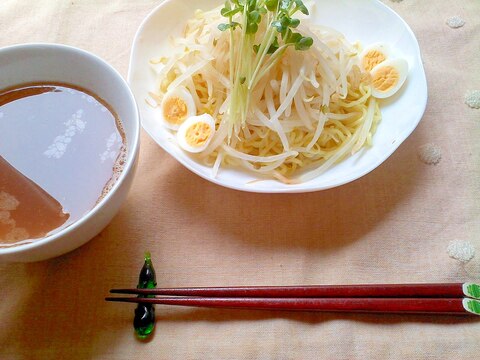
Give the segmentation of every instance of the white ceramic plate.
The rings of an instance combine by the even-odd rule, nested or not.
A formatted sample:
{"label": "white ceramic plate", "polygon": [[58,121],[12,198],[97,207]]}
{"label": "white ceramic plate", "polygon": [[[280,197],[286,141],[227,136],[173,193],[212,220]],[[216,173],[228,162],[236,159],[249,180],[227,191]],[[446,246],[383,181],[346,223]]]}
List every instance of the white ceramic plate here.
{"label": "white ceramic plate", "polygon": [[143,127],[158,144],[181,163],[193,172],[206,179],[222,186],[250,192],[279,193],[308,192],[326,189],[341,185],[357,179],[373,170],[389,157],[412,132],[422,118],[427,102],[427,84],[417,40],[408,25],[392,10],[377,0],[316,0],[316,9],[312,13],[312,21],[334,28],[343,33],[350,42],[360,41],[364,46],[378,42],[384,42],[391,45],[409,64],[409,75],[407,81],[400,92],[381,105],[383,118],[373,139],[373,146],[356,154],[333,167],[319,177],[308,182],[296,185],[286,185],[274,180],[251,182],[259,177],[242,169],[221,169],[215,179],[212,175],[212,169],[192,159],[172,141],[173,135],[157,121],[154,111],[146,103],[147,93],[155,88],[155,76],[149,65],[149,60],[168,53],[167,39],[171,35],[179,35],[187,19],[192,17],[195,9],[209,10],[223,2],[216,0],[167,0],[155,9],[144,21],[137,32],[132,51],[128,80],[139,105]]}

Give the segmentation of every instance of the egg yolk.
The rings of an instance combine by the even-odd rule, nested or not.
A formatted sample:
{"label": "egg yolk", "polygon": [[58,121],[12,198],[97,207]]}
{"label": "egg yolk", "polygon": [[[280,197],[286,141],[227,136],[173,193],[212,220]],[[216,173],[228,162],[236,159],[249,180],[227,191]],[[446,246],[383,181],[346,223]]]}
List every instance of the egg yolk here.
{"label": "egg yolk", "polygon": [[168,99],[165,103],[163,111],[165,119],[170,123],[178,125],[184,121],[187,116],[188,112],[187,104],[180,98],[176,97],[173,97]]}
{"label": "egg yolk", "polygon": [[364,68],[366,71],[370,71],[377,65],[381,63],[386,60],[386,59],[385,55],[381,52],[377,50],[372,50],[365,54],[365,55],[363,59],[363,64]]}
{"label": "egg yolk", "polygon": [[205,144],[208,140],[211,134],[212,128],[206,123],[200,122],[194,124],[188,128],[185,134],[185,139],[187,144],[193,147],[199,147]]}
{"label": "egg yolk", "polygon": [[393,88],[399,81],[400,75],[397,69],[391,66],[385,66],[374,73],[372,81],[373,85],[376,89],[380,91],[385,92]]}

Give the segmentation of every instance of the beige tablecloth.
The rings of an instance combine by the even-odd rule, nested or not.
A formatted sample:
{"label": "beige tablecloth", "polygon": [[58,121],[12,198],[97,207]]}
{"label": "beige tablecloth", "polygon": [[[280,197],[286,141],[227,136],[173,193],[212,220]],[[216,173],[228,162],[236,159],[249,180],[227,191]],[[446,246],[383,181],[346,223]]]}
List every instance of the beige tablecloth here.
{"label": "beige tablecloth", "polygon": [[[164,152],[144,132],[137,176],[127,201],[109,226],[87,245],[62,257],[41,263],[0,265],[0,359],[355,359],[478,359],[480,339],[480,321],[450,317],[317,314],[157,307],[157,332],[149,343],[141,343],[135,339],[131,325],[134,306],[106,303],[103,298],[111,287],[135,286],[144,250],[151,250],[160,286],[272,285],[315,284],[319,283],[446,282],[480,279],[480,184],[480,110],[471,109],[463,103],[466,90],[480,89],[480,0],[383,0],[408,22],[419,39],[428,79],[430,96],[427,111],[419,127],[388,161],[370,174],[355,182],[335,189],[309,194],[279,196],[243,193],[216,186],[192,174]],[[0,46],[26,42],[57,42],[77,46],[98,54],[126,75],[131,43],[141,20],[158,4],[159,0],[1,0],[0,5]],[[477,249],[477,256],[466,265],[449,257],[446,248],[452,240],[466,241]],[[418,147],[432,142],[441,148],[443,156],[438,166],[426,165],[417,158]],[[444,21],[455,14],[467,22],[459,30],[448,27]]]}

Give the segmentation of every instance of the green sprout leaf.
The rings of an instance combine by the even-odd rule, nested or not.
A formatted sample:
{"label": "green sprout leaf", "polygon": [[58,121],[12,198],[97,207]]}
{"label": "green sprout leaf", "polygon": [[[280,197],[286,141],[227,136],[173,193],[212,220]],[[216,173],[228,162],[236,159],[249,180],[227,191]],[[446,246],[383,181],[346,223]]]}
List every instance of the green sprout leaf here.
{"label": "green sprout leaf", "polygon": [[261,21],[261,16],[260,12],[256,11],[253,11],[247,14],[247,22],[246,33],[249,34],[255,34],[258,30],[258,25]]}
{"label": "green sprout leaf", "polygon": [[278,39],[276,36],[274,40],[272,43],[269,48],[267,52],[267,54],[271,54],[275,53],[276,49],[277,51],[279,47]]}
{"label": "green sprout leaf", "polygon": [[237,22],[232,22],[230,23],[222,23],[217,26],[217,28],[221,31],[225,31],[229,29],[235,30],[235,28],[242,25]]}
{"label": "green sprout leaf", "polygon": [[289,26],[292,28],[296,28],[300,24],[300,20],[295,18],[291,18],[289,22]]}
{"label": "green sprout leaf", "polygon": [[284,16],[283,16],[276,20],[271,23],[271,26],[276,28],[277,32],[282,33],[282,35],[284,35],[289,26],[290,22],[290,20],[288,17]]}
{"label": "green sprout leaf", "polygon": [[278,8],[279,0],[265,0],[265,4],[268,11],[274,12]]}
{"label": "green sprout leaf", "polygon": [[[292,16],[298,11],[308,15],[308,11],[302,0],[227,0],[224,7],[220,11],[221,15],[229,20],[217,26],[220,31],[230,30],[230,79],[232,90],[228,113],[228,141],[235,135],[246,121],[251,101],[252,90],[258,83],[282,58],[287,48],[291,47],[301,51],[309,49],[313,43],[312,37],[305,37],[300,33],[293,30],[300,26],[301,20]],[[266,29],[263,34],[256,35],[260,27]],[[234,36],[234,32],[237,27],[244,30]],[[256,39],[261,43],[255,43]]]}
{"label": "green sprout leaf", "polygon": [[218,25],[217,28],[221,31],[223,32],[224,31],[228,30],[230,28],[230,24],[222,23]]}
{"label": "green sprout leaf", "polygon": [[292,0],[280,0],[280,4],[279,7],[280,11],[285,12],[287,12],[290,8],[292,4]]}
{"label": "green sprout leaf", "polygon": [[231,3],[228,1],[226,1],[224,6],[225,7],[221,9],[221,12],[222,16],[224,11],[227,11],[231,10]]}
{"label": "green sprout leaf", "polygon": [[232,9],[222,8],[221,13],[222,16],[227,17],[233,17],[233,16],[241,11],[241,9],[239,8]]}
{"label": "green sprout leaf", "polygon": [[290,44],[296,44],[301,41],[303,37],[300,33],[296,33],[290,32],[290,35],[285,39],[285,43]]}
{"label": "green sprout leaf", "polygon": [[264,7],[259,7],[257,11],[261,14],[263,15],[267,13],[267,9]]}
{"label": "green sprout leaf", "polygon": [[255,34],[258,30],[258,24],[250,22],[248,24],[247,22],[246,33],[247,34]]}
{"label": "green sprout leaf", "polygon": [[295,49],[297,50],[304,51],[309,49],[313,44],[313,39],[310,37],[302,37],[300,40],[295,43]]}
{"label": "green sprout leaf", "polygon": [[296,6],[296,10],[302,11],[301,12],[305,15],[309,15],[309,12],[307,8],[304,4],[302,0],[294,0]]}
{"label": "green sprout leaf", "polygon": [[259,11],[252,11],[247,15],[248,21],[252,22],[253,23],[259,24],[261,20],[261,15]]}
{"label": "green sprout leaf", "polygon": [[271,24],[272,27],[276,28],[277,32],[281,33],[284,29],[284,28],[279,20],[275,20],[277,21],[273,21]]}

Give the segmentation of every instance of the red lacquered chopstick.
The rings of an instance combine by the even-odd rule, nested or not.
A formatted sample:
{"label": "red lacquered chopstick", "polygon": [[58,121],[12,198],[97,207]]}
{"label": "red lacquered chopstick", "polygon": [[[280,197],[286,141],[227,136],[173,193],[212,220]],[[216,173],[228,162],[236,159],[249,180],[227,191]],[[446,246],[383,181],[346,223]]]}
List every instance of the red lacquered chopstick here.
{"label": "red lacquered chopstick", "polygon": [[207,287],[173,288],[141,289],[112,289],[110,293],[127,294],[181,296],[227,297],[291,298],[289,297],[300,298],[421,298],[425,297],[444,298],[459,298],[465,296],[475,298],[480,298],[480,286],[472,283],[452,283],[434,284],[384,284],[376,285],[372,284],[358,285],[320,285],[316,286],[256,287]]}
{"label": "red lacquered chopstick", "polygon": [[107,301],[156,304],[198,307],[242,309],[299,311],[326,312],[358,312],[381,313],[406,313],[460,315],[472,315],[472,310],[468,310],[467,301],[475,302],[474,306],[480,306],[480,302],[472,299],[452,298],[349,298],[244,298],[178,297],[140,298],[106,298]]}

